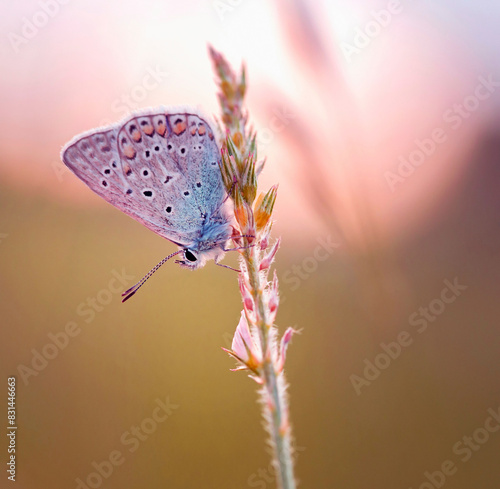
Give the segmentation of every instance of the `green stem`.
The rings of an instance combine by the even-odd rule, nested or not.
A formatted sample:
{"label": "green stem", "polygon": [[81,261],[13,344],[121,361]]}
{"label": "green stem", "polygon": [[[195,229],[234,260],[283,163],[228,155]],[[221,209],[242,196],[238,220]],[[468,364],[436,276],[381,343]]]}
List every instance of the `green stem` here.
{"label": "green stem", "polygon": [[[264,297],[264,287],[262,283],[262,277],[259,272],[260,258],[259,253],[254,247],[246,249],[243,255],[248,272],[251,290],[257,310],[257,326],[263,354],[263,365],[262,369],[263,386],[272,402],[269,407],[271,415],[269,431],[272,438],[274,450],[278,485],[281,489],[295,489],[296,485],[293,473],[293,461],[291,452],[290,429],[288,425],[288,409],[284,389],[284,378],[278,379],[269,347],[270,339],[270,332],[272,327],[269,310]],[[264,399],[264,409],[268,409],[268,403]],[[282,430],[283,420],[285,420],[286,426]]]}

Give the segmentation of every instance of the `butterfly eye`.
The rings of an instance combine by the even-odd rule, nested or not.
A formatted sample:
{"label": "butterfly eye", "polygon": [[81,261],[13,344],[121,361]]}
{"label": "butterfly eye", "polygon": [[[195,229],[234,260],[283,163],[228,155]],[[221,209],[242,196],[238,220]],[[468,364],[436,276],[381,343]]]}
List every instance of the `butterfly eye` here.
{"label": "butterfly eye", "polygon": [[184,253],[185,258],[190,262],[195,262],[197,261],[197,257],[189,250],[185,250]]}

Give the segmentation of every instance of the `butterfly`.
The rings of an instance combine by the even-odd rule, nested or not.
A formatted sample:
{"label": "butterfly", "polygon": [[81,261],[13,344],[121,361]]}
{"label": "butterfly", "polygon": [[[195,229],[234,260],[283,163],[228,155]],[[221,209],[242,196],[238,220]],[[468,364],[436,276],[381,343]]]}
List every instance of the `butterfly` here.
{"label": "butterfly", "polygon": [[203,267],[209,259],[214,259],[216,264],[230,268],[219,263],[226,250],[225,245],[232,235],[231,217],[224,206],[227,196],[220,170],[221,153],[209,119],[198,111],[190,108],[169,108],[162,107],[132,113],[119,123],[95,129],[78,135],[63,147],[61,157],[64,164],[92,190],[108,202],[156,233],[177,245],[180,249],[163,259],[138,283],[123,293],[124,301],[131,297],[158,268],[175,255],[182,253],[183,259],[177,261],[181,266],[192,270]]}

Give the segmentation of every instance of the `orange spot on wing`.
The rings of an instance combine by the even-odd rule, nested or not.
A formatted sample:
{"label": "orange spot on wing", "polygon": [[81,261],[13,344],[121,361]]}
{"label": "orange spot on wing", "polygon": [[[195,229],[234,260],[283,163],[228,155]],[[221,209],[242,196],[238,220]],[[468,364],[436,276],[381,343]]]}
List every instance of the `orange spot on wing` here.
{"label": "orange spot on wing", "polygon": [[190,132],[193,137],[195,135],[197,130],[196,130],[195,126],[194,128],[192,128]]}
{"label": "orange spot on wing", "polygon": [[182,133],[186,130],[186,123],[184,122],[179,122],[174,126],[173,131],[176,135],[180,135]]}
{"label": "orange spot on wing", "polygon": [[198,129],[198,134],[201,136],[205,134],[206,133],[206,129],[204,125],[202,124],[201,124]]}
{"label": "orange spot on wing", "polygon": [[153,134],[154,130],[153,126],[151,125],[146,125],[144,126],[143,127],[143,131],[146,135],[151,136]]}
{"label": "orange spot on wing", "polygon": [[131,136],[133,140],[137,142],[141,141],[141,134],[139,130],[135,129],[132,133]]}
{"label": "orange spot on wing", "polygon": [[159,121],[156,125],[155,129],[157,133],[161,136],[162,136],[165,134],[166,130],[166,126],[164,122],[162,120],[161,123]]}
{"label": "orange spot on wing", "polygon": [[136,152],[134,148],[132,146],[128,146],[128,145],[124,148],[123,153],[127,158],[132,159],[136,156]]}

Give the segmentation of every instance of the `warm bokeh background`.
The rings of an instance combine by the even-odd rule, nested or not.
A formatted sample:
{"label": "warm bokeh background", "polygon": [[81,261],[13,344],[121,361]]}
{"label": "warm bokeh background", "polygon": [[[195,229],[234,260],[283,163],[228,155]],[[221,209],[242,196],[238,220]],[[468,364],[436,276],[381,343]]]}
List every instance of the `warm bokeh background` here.
{"label": "warm bokeh background", "polygon": [[[498,489],[500,432],[484,435],[487,409],[500,410],[500,354],[498,283],[500,268],[500,89],[499,35],[500,5],[494,0],[360,1],[120,1],[46,0],[1,3],[0,148],[1,383],[1,413],[5,413],[6,377],[18,376],[18,488],[76,488],[78,477],[94,488],[221,488],[274,487],[257,408],[254,383],[243,374],[228,372],[234,363],[219,349],[229,343],[241,310],[234,273],[211,265],[193,274],[168,263],[133,300],[122,306],[111,279],[124,270],[128,287],[174,247],[103,202],[60,165],[59,150],[76,133],[119,119],[131,109],[148,106],[191,104],[217,114],[215,86],[205,46],[210,42],[236,65],[245,60],[249,81],[248,106],[259,135],[260,155],[269,157],[261,186],[280,182],[274,234],[284,237],[277,265],[284,300],[278,317],[281,330],[290,325],[303,330],[289,349],[288,372],[297,454],[297,474],[302,487],[360,489],[433,488],[424,476],[451,460],[457,469],[443,487]],[[352,375],[362,376],[368,361],[383,361],[381,343],[391,343],[405,330],[414,341],[369,385],[354,389]],[[34,358],[42,352],[53,356],[52,337],[74,321],[78,328],[66,347],[45,364]],[[104,482],[88,476],[114,451],[122,452],[123,461]],[[158,403],[168,397],[177,408],[156,428],[148,421]],[[448,306],[439,302],[445,279],[468,287]],[[430,304],[439,313],[420,334],[414,313]],[[482,442],[469,460],[456,444],[473,435]],[[441,142],[419,161],[416,149],[438,131]],[[135,445],[127,431],[140,424],[150,433]],[[6,437],[2,435],[1,460],[6,461]],[[420,165],[397,168],[408,157]],[[34,360],[39,372],[25,378]]]}

